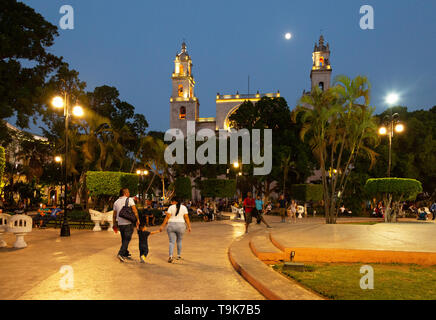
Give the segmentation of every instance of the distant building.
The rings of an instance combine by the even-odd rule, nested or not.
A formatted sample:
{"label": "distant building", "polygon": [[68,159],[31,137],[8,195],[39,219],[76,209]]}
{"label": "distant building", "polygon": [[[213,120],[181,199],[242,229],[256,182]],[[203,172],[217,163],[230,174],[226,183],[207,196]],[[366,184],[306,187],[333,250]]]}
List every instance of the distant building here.
{"label": "distant building", "polygon": [[[216,99],[216,112],[215,117],[201,118],[199,115],[199,111],[200,104],[199,100],[195,95],[195,82],[192,70],[193,65],[192,60],[187,51],[186,43],[183,42],[180,53],[176,55],[174,62],[174,71],[172,74],[172,93],[170,99],[170,129],[180,129],[186,137],[187,129],[187,121],[195,121],[196,125],[196,131],[206,128],[214,130],[230,130],[229,118],[239,107],[245,101],[257,102],[263,97],[280,97],[280,92],[274,93],[239,94],[238,92],[234,95],[223,95],[217,92]],[[312,57],[313,63],[310,75],[312,88],[317,86],[326,91],[331,85],[331,77],[332,69],[330,63],[330,48],[328,43],[324,45],[324,38],[321,34],[320,40],[315,45]]]}
{"label": "distant building", "polygon": [[[5,150],[6,160],[8,162],[11,164],[16,165],[23,164],[23,159],[19,160],[15,157],[20,151],[20,142],[17,134],[12,134],[12,141]],[[11,124],[7,122],[6,121],[6,125],[8,129],[14,133],[26,133],[31,135],[33,139],[38,140],[44,141],[48,143],[48,139],[45,137],[40,136],[35,134],[29,133],[19,129]]]}

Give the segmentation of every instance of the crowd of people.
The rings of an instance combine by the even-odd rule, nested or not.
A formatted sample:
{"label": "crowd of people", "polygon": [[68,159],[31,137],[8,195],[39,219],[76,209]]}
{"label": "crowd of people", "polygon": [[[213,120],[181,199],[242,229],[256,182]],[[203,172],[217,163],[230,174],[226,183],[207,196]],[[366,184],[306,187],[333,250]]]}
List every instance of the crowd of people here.
{"label": "crowd of people", "polygon": [[[400,214],[401,215],[405,216],[406,212],[408,211],[415,216],[417,220],[423,221],[432,220],[436,220],[436,201],[434,201],[430,207],[418,207],[416,203],[411,203],[405,202],[401,203]],[[386,211],[386,207],[383,201],[379,201],[376,205],[372,205],[372,210],[371,217],[385,218],[384,217]]]}

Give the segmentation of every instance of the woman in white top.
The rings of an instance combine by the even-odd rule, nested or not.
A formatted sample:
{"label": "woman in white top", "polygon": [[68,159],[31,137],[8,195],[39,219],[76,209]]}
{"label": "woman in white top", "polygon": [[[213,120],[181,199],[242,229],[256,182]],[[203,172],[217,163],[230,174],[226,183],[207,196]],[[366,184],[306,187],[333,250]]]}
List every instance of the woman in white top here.
{"label": "woman in white top", "polygon": [[186,206],[182,205],[180,200],[173,200],[171,205],[166,213],[166,217],[159,230],[162,231],[167,223],[168,223],[167,231],[169,239],[169,257],[168,262],[171,263],[173,262],[173,253],[176,242],[177,242],[178,260],[181,260],[182,242],[183,236],[186,230],[191,233],[191,226],[188,214],[188,210]]}

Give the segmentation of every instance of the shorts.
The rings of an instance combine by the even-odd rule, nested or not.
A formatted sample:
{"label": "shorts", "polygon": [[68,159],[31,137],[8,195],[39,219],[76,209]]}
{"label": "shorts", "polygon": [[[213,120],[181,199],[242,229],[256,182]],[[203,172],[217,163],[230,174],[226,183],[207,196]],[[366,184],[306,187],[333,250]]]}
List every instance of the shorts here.
{"label": "shorts", "polygon": [[246,212],[244,209],[244,217],[246,224],[251,224],[252,222],[252,218],[253,214],[252,210],[251,212]]}
{"label": "shorts", "polygon": [[286,208],[279,208],[279,212],[281,217],[285,217],[286,215]]}

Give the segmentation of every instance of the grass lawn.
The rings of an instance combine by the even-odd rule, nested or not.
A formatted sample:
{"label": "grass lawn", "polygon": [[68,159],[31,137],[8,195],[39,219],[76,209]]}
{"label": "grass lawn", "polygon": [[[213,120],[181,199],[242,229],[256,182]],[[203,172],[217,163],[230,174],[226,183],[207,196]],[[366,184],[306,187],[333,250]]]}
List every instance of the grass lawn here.
{"label": "grass lawn", "polygon": [[385,264],[371,264],[374,270],[374,290],[362,290],[360,287],[360,278],[365,275],[360,273],[360,269],[364,264],[338,264],[311,264],[306,266],[307,271],[303,272],[283,270],[281,265],[275,265],[274,269],[299,282],[304,286],[330,299],[339,300],[432,300],[436,299],[436,266],[428,267],[413,265]]}

